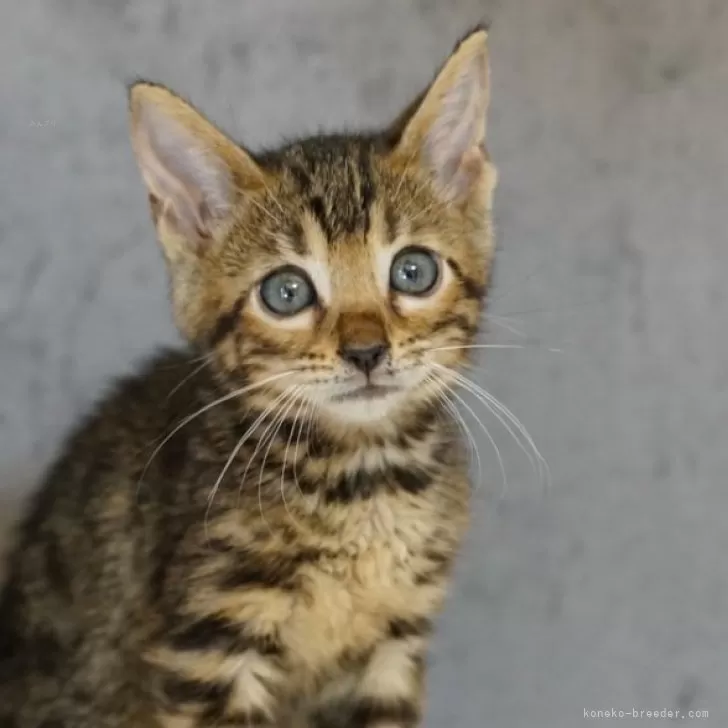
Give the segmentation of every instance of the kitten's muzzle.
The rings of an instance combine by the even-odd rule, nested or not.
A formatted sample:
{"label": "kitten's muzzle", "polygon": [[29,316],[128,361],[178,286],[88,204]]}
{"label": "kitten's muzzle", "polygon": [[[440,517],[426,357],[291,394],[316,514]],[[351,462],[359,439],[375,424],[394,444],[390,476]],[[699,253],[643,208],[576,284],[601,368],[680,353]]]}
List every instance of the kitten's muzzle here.
{"label": "kitten's muzzle", "polygon": [[388,351],[388,346],[381,344],[363,346],[346,346],[340,349],[339,353],[342,359],[362,372],[369,378],[370,374],[385,357]]}

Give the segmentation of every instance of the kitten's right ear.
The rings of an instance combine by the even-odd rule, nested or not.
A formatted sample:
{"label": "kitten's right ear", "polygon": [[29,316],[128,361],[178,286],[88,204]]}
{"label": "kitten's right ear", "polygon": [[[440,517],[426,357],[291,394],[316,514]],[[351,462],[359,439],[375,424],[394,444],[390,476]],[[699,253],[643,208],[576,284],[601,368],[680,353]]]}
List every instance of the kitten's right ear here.
{"label": "kitten's right ear", "polygon": [[457,46],[427,90],[412,103],[390,128],[386,137],[390,145],[394,147],[394,157],[405,166],[416,160],[429,175],[438,193],[450,202],[459,203],[490,196],[495,182],[495,171],[486,152],[486,118],[490,89],[487,32],[484,27],[479,27],[470,32]]}
{"label": "kitten's right ear", "polygon": [[195,251],[215,238],[231,219],[232,211],[246,190],[260,189],[264,184],[264,174],[252,158],[189,104],[164,87],[140,81],[129,88],[129,98],[132,145],[149,195],[152,213],[159,237],[167,255],[174,257],[180,253]]}

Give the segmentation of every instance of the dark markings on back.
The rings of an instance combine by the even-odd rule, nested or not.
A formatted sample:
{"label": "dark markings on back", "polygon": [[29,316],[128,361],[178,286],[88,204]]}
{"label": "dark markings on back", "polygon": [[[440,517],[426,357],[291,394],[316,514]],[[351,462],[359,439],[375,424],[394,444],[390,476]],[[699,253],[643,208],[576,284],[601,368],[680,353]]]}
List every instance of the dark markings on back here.
{"label": "dark markings on back", "polygon": [[71,576],[61,550],[60,544],[55,534],[48,534],[44,549],[46,560],[46,573],[48,577],[49,583],[57,594],[59,596],[65,600],[70,600],[72,595],[70,590]]}
{"label": "dark markings on back", "polygon": [[22,658],[30,665],[41,674],[51,677],[57,674],[62,667],[66,659],[66,653],[57,636],[49,631],[42,631],[38,630],[26,636],[21,645],[23,652]]}
{"label": "dark markings on back", "polygon": [[180,428],[165,444],[155,457],[157,458],[157,464],[162,475],[171,480],[177,478],[183,471],[188,458],[188,454],[190,446],[190,432],[184,428]]}

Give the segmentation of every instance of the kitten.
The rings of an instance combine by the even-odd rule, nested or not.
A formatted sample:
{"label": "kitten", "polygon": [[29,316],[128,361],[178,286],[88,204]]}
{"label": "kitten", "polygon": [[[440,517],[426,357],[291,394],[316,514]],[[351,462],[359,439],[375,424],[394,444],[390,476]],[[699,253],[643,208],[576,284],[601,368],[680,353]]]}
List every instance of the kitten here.
{"label": "kitten", "polygon": [[469,492],[467,469],[446,396],[474,338],[492,266],[491,201],[496,177],[485,148],[488,69],[486,31],[477,28],[458,45],[430,86],[389,129],[375,134],[313,137],[255,156],[234,143],[187,103],[162,86],[140,82],[130,88],[131,135],[161,246],[168,264],[175,320],[191,347],[157,357],[140,374],[119,383],[70,438],[21,526],[0,605],[0,727],[5,728],[202,728],[242,726],[261,728],[412,728],[422,717],[427,641],[467,519]]}

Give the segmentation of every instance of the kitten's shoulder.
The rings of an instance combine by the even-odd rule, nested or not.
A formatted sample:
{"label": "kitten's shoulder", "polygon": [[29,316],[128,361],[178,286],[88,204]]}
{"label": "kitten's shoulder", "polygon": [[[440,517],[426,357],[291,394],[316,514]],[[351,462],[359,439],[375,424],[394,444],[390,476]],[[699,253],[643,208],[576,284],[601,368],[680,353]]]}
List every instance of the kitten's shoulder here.
{"label": "kitten's shoulder", "polygon": [[120,484],[138,477],[154,446],[174,423],[199,407],[199,402],[214,386],[211,376],[200,368],[200,362],[191,351],[167,349],[151,356],[137,368],[136,373],[118,378],[109,385],[86,414],[81,417],[62,442],[39,487],[28,505],[21,529],[27,541],[47,520],[63,514],[72,521],[82,513],[89,514],[89,504],[108,494],[108,484]]}
{"label": "kitten's shoulder", "polygon": [[84,433],[105,434],[109,429],[117,438],[123,431],[147,432],[163,426],[182,413],[187,414],[194,405],[217,391],[218,387],[206,365],[207,361],[188,349],[163,349],[141,362],[133,373],[118,377],[110,382],[72,432],[70,441]]}

